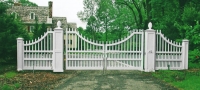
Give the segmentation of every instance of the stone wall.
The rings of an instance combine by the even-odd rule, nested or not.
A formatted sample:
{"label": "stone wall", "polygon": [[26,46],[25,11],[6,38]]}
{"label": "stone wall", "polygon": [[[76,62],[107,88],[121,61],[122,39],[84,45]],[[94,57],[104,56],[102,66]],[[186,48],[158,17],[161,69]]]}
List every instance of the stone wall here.
{"label": "stone wall", "polygon": [[48,14],[49,10],[48,12],[48,7],[44,7],[38,6],[40,7],[34,7],[20,6],[13,6],[13,7],[8,9],[7,12],[9,14],[11,14],[13,12],[17,13],[18,17],[21,18],[22,22],[27,23],[35,23],[35,20],[34,19],[30,19],[30,14],[31,12],[35,13],[35,15],[38,19],[38,23],[46,23],[47,21]]}

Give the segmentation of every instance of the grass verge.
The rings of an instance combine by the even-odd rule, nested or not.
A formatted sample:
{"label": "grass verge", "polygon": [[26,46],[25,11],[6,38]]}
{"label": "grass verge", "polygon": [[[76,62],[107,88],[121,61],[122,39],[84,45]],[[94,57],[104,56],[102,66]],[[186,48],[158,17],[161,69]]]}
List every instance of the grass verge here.
{"label": "grass verge", "polygon": [[200,85],[200,77],[199,79],[200,73],[200,64],[189,63],[189,69],[187,70],[177,71],[179,70],[174,71],[176,70],[159,70],[154,73],[152,73],[152,76],[157,78],[172,85],[173,86],[174,86],[180,89],[181,90],[198,90]]}

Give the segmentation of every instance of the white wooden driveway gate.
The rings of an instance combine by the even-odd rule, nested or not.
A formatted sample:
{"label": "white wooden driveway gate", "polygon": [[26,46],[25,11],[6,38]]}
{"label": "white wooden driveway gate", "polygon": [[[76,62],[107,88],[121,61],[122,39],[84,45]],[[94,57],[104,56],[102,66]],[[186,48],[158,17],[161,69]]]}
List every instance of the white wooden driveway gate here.
{"label": "white wooden driveway gate", "polygon": [[66,45],[66,69],[69,70],[92,70],[90,69],[97,70],[101,70],[104,68],[110,70],[125,70],[123,69],[130,70],[143,70],[143,34],[142,30],[138,31],[139,30],[132,32],[131,31],[129,36],[115,41],[112,41],[104,43],[103,41],[97,41],[86,39],[87,38],[81,36],[77,31],[73,30],[70,30],[66,31],[66,40],[69,40],[67,44]]}
{"label": "white wooden driveway gate", "polygon": [[68,43],[66,43],[66,70],[100,70],[104,69],[111,70],[143,70],[146,72],[154,71],[160,69],[171,69],[176,70],[187,69],[188,67],[188,45],[189,41],[188,40],[184,40],[182,41],[182,45],[180,45],[180,43],[173,42],[166,38],[160,31],[156,31],[152,29],[152,25],[150,22],[148,26],[150,28],[146,30],[131,30],[128,36],[121,39],[104,43],[103,41],[96,41],[89,39],[86,38],[79,34],[75,29],[71,30],[66,30],[66,40],[68,40]]}
{"label": "white wooden driveway gate", "polygon": [[49,31],[39,38],[31,41],[25,42],[24,43],[23,38],[17,38],[17,71],[26,70],[53,70],[53,72],[63,72],[63,34],[66,41],[64,46],[65,48],[64,52],[66,56],[66,70],[101,70],[105,69],[110,70],[144,70],[145,72],[149,72],[161,69],[179,70],[188,69],[188,50],[189,40],[182,40],[182,45],[179,43],[173,42],[166,38],[160,31],[151,29],[151,22],[149,25],[149,29],[145,30],[136,30],[130,31],[129,35],[121,39],[104,43],[103,41],[97,41],[85,38],[81,35],[75,30],[66,30],[65,35],[62,28],[60,28],[61,24],[62,23],[58,22],[58,27],[53,30],[55,31]]}

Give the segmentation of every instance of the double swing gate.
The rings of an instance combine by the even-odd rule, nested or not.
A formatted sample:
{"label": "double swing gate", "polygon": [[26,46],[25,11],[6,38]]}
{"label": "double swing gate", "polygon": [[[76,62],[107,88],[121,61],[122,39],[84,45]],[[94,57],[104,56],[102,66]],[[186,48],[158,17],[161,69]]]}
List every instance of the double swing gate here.
{"label": "double swing gate", "polygon": [[[188,69],[188,52],[189,40],[182,40],[182,44],[173,41],[166,38],[160,31],[151,29],[151,27],[146,30],[133,30],[129,32],[127,36],[117,40],[111,41],[102,41],[92,40],[85,37],[78,32],[74,29],[68,30],[64,33],[60,22],[58,22],[58,27],[53,30],[55,31],[49,30],[40,38],[34,40],[28,41],[24,41],[23,38],[17,38],[17,71],[26,70],[53,70],[53,72],[63,72],[63,51],[66,56],[66,70],[101,70],[105,69],[110,70],[143,70],[147,72],[153,71],[161,69],[179,70]],[[65,43],[63,43],[63,36],[65,40]]]}
{"label": "double swing gate", "polygon": [[64,39],[69,41],[66,44],[66,69],[69,70],[100,70],[104,69],[111,70],[143,70],[143,39],[144,41],[143,36],[144,35],[142,30],[137,30],[130,32],[128,36],[120,39],[118,40],[103,42],[105,41],[98,41],[89,39],[84,37],[74,30],[67,30],[66,33],[66,39]]}

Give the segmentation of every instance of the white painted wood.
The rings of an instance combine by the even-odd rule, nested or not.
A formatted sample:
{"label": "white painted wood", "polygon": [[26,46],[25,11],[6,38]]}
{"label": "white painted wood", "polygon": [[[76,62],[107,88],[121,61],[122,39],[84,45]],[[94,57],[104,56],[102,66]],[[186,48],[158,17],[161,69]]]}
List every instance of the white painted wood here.
{"label": "white painted wood", "polygon": [[53,41],[52,34],[49,34],[49,40],[50,38],[49,45],[49,49],[52,50],[53,50],[52,47],[53,46],[52,41]]}
{"label": "white painted wood", "polygon": [[22,62],[24,62],[23,57],[24,59],[24,54],[23,49],[24,51],[23,45],[24,47],[23,43],[24,45],[23,38],[17,38],[17,71],[21,71],[25,68],[23,68],[24,63]]}
{"label": "white painted wood", "polygon": [[[42,40],[41,39],[40,45],[41,43],[41,49],[39,50],[43,50],[43,41],[45,38]],[[42,34],[41,37],[42,38]]]}
{"label": "white painted wood", "polygon": [[[85,64],[83,65],[89,67],[94,68],[91,66],[95,66],[100,67],[105,69],[109,66],[114,66],[114,65],[118,67],[127,67],[128,62],[129,62],[136,59],[128,58],[131,56],[127,54],[136,52],[132,50],[131,51],[129,47],[131,43],[129,43],[127,42],[131,40],[135,33],[132,33],[132,36],[126,37],[127,40],[124,40],[123,38],[117,42],[118,41],[114,42],[115,41],[106,42],[106,46],[103,45],[105,44],[101,41],[99,42],[86,39],[80,35],[76,32],[69,32],[69,31],[65,33],[68,34],[75,34],[83,41],[81,42],[84,47],[83,46],[83,51],[79,50],[71,50],[67,52],[71,55],[70,58],[67,59],[70,60],[74,60],[69,62],[76,62],[76,60],[83,60],[79,63]],[[142,70],[141,61],[141,53],[142,54],[141,50],[142,44],[140,43],[138,43],[138,49],[137,53],[140,53],[137,59],[138,60],[140,60],[140,62],[137,63],[138,66],[140,66],[140,70]],[[76,56],[73,56],[72,57],[72,52],[73,53],[82,53],[81,58],[76,58],[77,55],[75,54],[73,54],[74,55]],[[141,42],[141,39],[140,41],[142,35],[138,35],[138,41]],[[119,59],[118,63],[115,63],[115,65],[113,61],[110,60],[114,60],[115,61]],[[72,66],[74,65],[69,65],[68,63],[68,67],[73,67],[70,69],[74,68],[76,68]],[[94,65],[93,62],[93,60],[101,60],[99,61],[94,61]],[[96,48],[93,50],[92,46]],[[102,60],[106,60],[104,62],[104,64]],[[78,65],[76,66],[80,66],[82,65]],[[70,68],[66,68],[67,70]],[[141,31],[140,33],[137,34],[141,34]],[[78,67],[81,68],[82,70],[82,67]],[[120,46],[121,48],[121,49],[119,48]],[[126,60],[128,59],[129,61]],[[119,64],[122,63],[124,64]],[[78,64],[77,62],[76,64]],[[138,65],[139,64],[141,65]]]}
{"label": "white painted wood", "polygon": [[144,47],[142,46],[146,45],[142,42],[146,42],[144,40],[144,34],[141,34],[141,57],[140,55],[141,59],[141,70],[143,70],[144,62],[144,55],[145,51],[144,53]]}
{"label": "white painted wood", "polygon": [[[156,37],[155,39],[156,35],[155,30],[151,29],[147,29],[146,31],[145,29],[145,49],[146,53],[145,58],[144,64],[145,62],[145,67],[144,68],[145,72],[154,72],[155,70],[155,61],[156,47],[155,49],[156,42],[155,44]],[[162,44],[163,46],[163,43]]]}
{"label": "white painted wood", "polygon": [[57,23],[58,26],[56,27],[59,27],[54,29],[54,31],[53,35],[54,33],[53,38],[54,36],[53,41],[53,52],[54,50],[53,55],[53,72],[63,72],[63,30],[64,29],[60,28],[61,24],[59,20]]}
{"label": "white painted wood", "polygon": [[[170,69],[173,70],[188,69],[188,45],[189,41],[185,41],[183,40],[182,44],[173,42],[166,38],[160,31],[151,29],[152,23],[150,29],[145,31],[145,39],[144,36],[144,31],[139,29],[131,31],[129,36],[122,38],[118,40],[106,42],[93,40],[86,38],[78,33],[77,29],[66,30],[65,44],[66,46],[66,70],[100,70],[104,69],[113,70],[143,70],[143,65],[144,67],[144,71],[148,72],[153,71],[160,69],[168,69],[168,65],[170,65]],[[30,41],[24,43],[22,39],[22,51],[19,46],[18,49],[18,70],[32,70],[33,68],[36,70],[52,70],[55,72],[63,72],[63,41],[63,33],[62,28],[56,28],[53,32],[51,28],[47,33],[46,33],[40,38]],[[68,44],[68,40],[73,40],[72,45]],[[145,56],[144,65],[143,63],[143,56]],[[145,48],[143,48],[144,45],[143,40],[145,40]],[[21,55],[22,61],[19,60]],[[145,51],[145,55],[143,51]]]}
{"label": "white painted wood", "polygon": [[[22,67],[24,67],[24,68],[20,70],[33,70],[31,69],[38,70],[53,70],[52,65],[52,64],[54,61],[52,55],[56,55],[52,53],[57,50],[53,50],[53,33],[55,33],[55,32],[51,30],[52,31],[47,31],[47,33],[44,33],[44,36],[41,35],[41,38],[36,39],[31,41],[29,40],[28,42],[24,43],[22,47],[24,48],[23,50],[24,52],[22,54],[23,58],[22,56],[23,61],[20,62],[23,62]],[[45,67],[48,66],[49,68],[50,69],[43,68]],[[64,38],[60,38],[61,41]],[[63,49],[62,46],[61,49]],[[60,60],[63,61],[63,59]],[[18,52],[20,51],[19,49]],[[59,44],[58,42],[57,44]],[[18,63],[20,63],[19,61]]]}
{"label": "white painted wood", "polygon": [[38,40],[32,43],[28,43],[24,44],[24,46],[28,46],[38,43],[46,37],[49,33],[53,33],[54,32],[50,31],[48,32],[41,38],[38,37]]}
{"label": "white painted wood", "polygon": [[180,45],[178,45],[169,41],[165,38],[163,34],[159,33],[156,34],[160,35],[160,39],[163,40],[168,43],[174,46],[179,47],[183,47]]}
{"label": "white painted wood", "polygon": [[[48,37],[45,37],[44,40],[44,50],[48,50],[46,48],[46,38]],[[44,33],[45,35],[45,32]],[[32,40],[32,42],[33,42],[33,41]]]}
{"label": "white painted wood", "polygon": [[[156,50],[156,58],[157,56],[156,61],[156,70],[161,69],[168,69],[168,64],[170,67],[169,66],[170,70],[174,70],[179,69],[180,71],[181,67],[183,69],[185,61],[184,62],[183,57],[186,55],[182,55],[184,54],[182,53],[186,51],[183,51],[183,45],[180,45],[182,44],[176,42],[172,42],[172,40],[170,40],[166,38],[165,38],[163,34],[160,33],[162,32],[158,32],[156,33],[157,37],[157,46],[158,44],[160,49],[161,47],[161,50],[159,49]],[[164,42],[165,44],[164,47],[167,48],[169,49],[166,50],[165,48],[163,51],[162,47],[163,48],[162,44],[163,45]],[[159,40],[160,39],[158,42],[158,36],[159,38],[160,36]],[[165,55],[165,57],[162,56]],[[165,47],[166,46],[167,44],[167,47]],[[159,64],[158,62],[159,60]]]}
{"label": "white painted wood", "polygon": [[188,59],[189,45],[189,40],[184,39],[183,41],[182,39],[182,57],[183,61],[182,59],[183,66],[182,64],[182,69],[188,69]]}
{"label": "white painted wood", "polygon": [[[136,33],[135,37],[136,35],[136,51],[138,51],[138,35]],[[137,33],[137,30],[136,31]]]}

